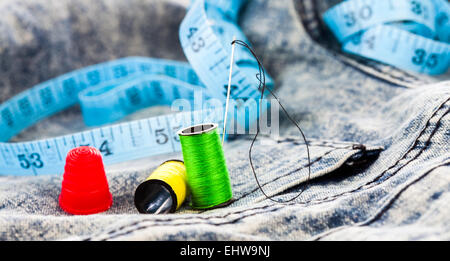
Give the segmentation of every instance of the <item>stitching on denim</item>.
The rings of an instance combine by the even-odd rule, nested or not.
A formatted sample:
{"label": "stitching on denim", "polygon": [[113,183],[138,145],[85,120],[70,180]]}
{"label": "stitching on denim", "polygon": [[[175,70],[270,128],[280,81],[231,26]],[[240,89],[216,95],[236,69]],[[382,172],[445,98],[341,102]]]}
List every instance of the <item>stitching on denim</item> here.
{"label": "stitching on denim", "polygon": [[[241,219],[246,218],[260,214],[265,214],[277,211],[283,208],[283,206],[266,210],[263,209],[265,209],[273,206],[277,204],[270,204],[272,205],[267,205],[254,210],[263,210],[265,211],[258,212],[254,212],[241,216],[239,216],[231,220],[225,221],[220,221],[215,223],[211,222],[207,222],[203,223],[199,222],[187,223],[172,223],[166,224],[168,223],[161,223],[157,225],[159,226],[163,225],[178,226],[199,225],[202,224],[218,226],[232,224],[236,223],[241,220]],[[155,225],[153,221],[152,223],[154,224],[150,224],[136,227],[134,229],[127,231],[101,239],[101,241],[104,241],[122,236],[128,235],[139,230],[145,229]],[[92,239],[86,239],[83,241],[88,241]],[[136,225],[142,222],[143,221],[139,222],[136,222]],[[114,232],[110,232],[107,234],[111,234]],[[126,228],[131,226],[126,226],[128,227],[123,227]]]}
{"label": "stitching on denim", "polygon": [[[333,200],[338,197],[351,193],[355,192],[371,184],[375,184],[365,189],[371,188],[383,182],[376,183],[382,178],[388,171],[396,167],[401,161],[407,157],[410,152],[414,151],[417,145],[418,141],[425,133],[429,126],[430,122],[437,114],[442,109],[446,107],[446,104],[450,99],[449,97],[447,100],[442,103],[439,107],[428,120],[425,126],[422,130],[420,134],[415,140],[412,146],[405,152],[403,156],[396,161],[392,166],[386,169],[378,175],[372,180],[352,190],[331,196],[314,201],[307,202],[315,202],[319,203]],[[440,122],[445,115],[450,112],[450,108],[441,116],[440,116],[430,135],[424,145],[416,155],[401,166],[382,182],[387,180],[418,157],[429,145],[432,138],[436,132],[440,125]]]}
{"label": "stitching on denim", "polygon": [[[377,67],[378,66],[373,66],[362,60],[356,59],[351,58],[351,57],[344,53],[338,52],[335,53],[340,55],[336,55],[336,58],[345,63],[351,66],[360,70],[362,69],[355,66],[350,63],[345,59],[348,59],[355,62],[359,65],[362,65],[367,67],[370,68],[376,72],[380,73],[382,75],[388,75],[389,77],[407,84],[419,84],[430,83],[429,81],[425,81],[421,79],[414,75],[410,74],[407,72],[388,65],[390,70],[391,71],[384,71]],[[402,76],[397,76],[392,74],[392,72],[395,72],[403,74]],[[382,78],[381,80],[389,81],[389,79],[386,79]],[[383,76],[380,76],[376,78],[378,79]],[[372,74],[371,74],[373,76],[377,76]]]}
{"label": "stitching on denim", "polygon": [[[450,111],[450,107],[439,119],[435,126],[435,127],[430,134],[429,138],[424,142],[424,146],[420,148],[420,151],[414,156],[404,164],[398,168],[395,172],[399,171],[411,162],[419,157],[431,143],[431,140],[434,135],[439,128],[440,127],[442,118],[446,116]],[[383,177],[382,176],[390,169],[388,169],[374,180],[374,182],[375,182]],[[419,142],[419,138],[415,140],[414,147],[415,148],[416,148]],[[406,159],[406,155],[402,158],[402,159]],[[411,148],[410,152],[414,150],[415,149]],[[409,154],[409,151],[408,153],[405,154]]]}
{"label": "stitching on denim", "polygon": [[[311,39],[316,39],[317,36],[321,37],[323,34],[321,25],[323,24],[318,14],[318,10],[314,2],[315,1],[309,1],[312,8],[308,9],[306,4],[304,4],[304,0],[296,0],[299,4],[294,6],[299,15],[300,20],[302,24],[307,32],[309,37],[313,38]],[[309,20],[307,14],[306,16],[307,11],[314,14]],[[311,25],[317,25],[313,27]]]}
{"label": "stitching on denim", "polygon": [[[317,157],[316,159],[309,164],[304,165],[294,170],[290,171],[287,173],[276,177],[276,178],[261,185],[261,187],[271,184],[277,180],[281,178],[283,178],[289,176],[294,173],[299,171],[309,166],[311,166],[315,163],[319,162],[323,157],[328,155],[338,150],[339,149],[350,149],[353,147],[349,147],[345,148],[338,148],[328,151],[322,155]],[[251,191],[244,194],[240,197],[236,199],[236,201],[240,200],[244,198],[258,190],[259,190],[259,187],[257,187]]]}
{"label": "stitching on denim", "polygon": [[[264,184],[263,186],[272,183],[276,180],[285,176],[287,176],[304,168],[308,167],[308,164],[307,164],[295,170],[291,171],[286,174]],[[325,156],[337,150],[337,149],[333,149],[324,153],[323,155],[317,157],[317,159],[312,162],[311,161],[311,165],[319,161]],[[259,189],[258,187],[250,192],[247,193],[236,199],[234,200],[237,201],[245,197]],[[130,224],[126,226],[120,227],[115,230],[112,231],[114,231],[126,228],[127,226],[131,226],[136,225],[143,221],[137,221],[137,222]],[[159,221],[170,221],[187,219],[191,219],[191,217],[187,218],[163,219]],[[215,218],[224,218],[229,215],[225,215],[220,217],[215,217],[199,218],[201,219],[210,220],[208,219]],[[238,214],[241,212],[231,212],[233,213],[228,213],[231,214]],[[339,148],[339,149],[343,149],[344,148]],[[115,233],[113,232],[108,232],[111,233]],[[246,210],[250,210],[252,209],[248,209]],[[158,221],[158,220],[154,220],[154,221]]]}
{"label": "stitching on denim", "polygon": [[[428,127],[430,122],[437,114],[441,109],[445,108],[446,104],[450,99],[448,97],[429,118],[424,128],[414,142],[412,147],[406,151],[402,157],[398,160],[392,166],[385,170],[373,180],[362,185],[358,188],[318,200],[312,200],[304,202],[294,202],[286,204],[282,204],[279,208],[272,210],[255,213],[251,213],[247,215],[240,216],[231,221],[231,223],[235,223],[240,220],[254,215],[268,213],[288,206],[297,205],[315,205],[334,200],[342,196],[359,190],[370,184],[374,184],[373,186],[365,188],[365,190],[381,184],[397,173],[402,168],[409,164],[422,153],[429,144],[430,141],[436,132],[440,125],[440,122],[445,115],[450,112],[450,109],[439,118],[432,132],[426,142],[427,145],[422,148],[418,155],[406,163],[400,168],[395,171],[392,175],[383,181],[377,183],[376,181],[388,171],[396,166],[402,159],[406,158],[409,152],[413,151],[418,141],[423,135]],[[278,204],[274,203],[260,207],[256,207],[251,209],[247,209],[234,212],[230,212],[221,216],[196,217],[194,218],[204,220],[205,222],[184,223],[170,224],[178,226],[183,225],[195,225],[199,224],[214,225],[214,226],[221,225],[230,224],[230,222],[217,223],[207,222],[211,219],[216,218],[225,218],[231,215],[244,213],[248,211],[255,211],[264,209]],[[151,220],[152,224],[139,227],[124,233],[107,237],[102,240],[106,240],[133,233],[134,231],[144,229],[152,226],[159,221],[166,221],[168,222],[186,219],[192,219],[192,217],[188,217],[184,218]],[[116,232],[139,224],[146,221],[140,220],[110,231],[106,234],[112,234]],[[90,237],[84,240],[92,240],[92,237]]]}
{"label": "stitching on denim", "polygon": [[369,219],[362,224],[363,225],[369,225],[371,224],[380,218],[385,213],[390,209],[393,204],[400,196],[400,195],[410,187],[418,182],[424,178],[436,169],[441,167],[450,165],[450,162],[446,162],[446,163],[436,166],[429,170],[424,174],[406,186],[402,189],[384,206],[374,217]]}
{"label": "stitching on denim", "polygon": [[[271,210],[263,212],[253,213],[253,212],[246,215],[240,216],[233,220],[225,222],[216,223],[210,222],[211,219],[216,218],[220,218],[222,219],[234,214],[239,214],[244,213],[248,211],[255,211],[264,209],[278,204],[270,204],[262,207],[257,207],[250,209],[240,210],[242,211],[231,212],[221,216],[215,216],[203,217],[199,216],[194,218],[203,220],[205,222],[183,223],[170,224],[174,226],[187,225],[204,224],[217,226],[218,225],[222,225],[235,223],[241,219],[259,214],[271,212],[285,207],[282,205],[274,210]],[[192,217],[187,217],[183,218],[165,219],[148,220],[152,222],[152,225],[139,226],[125,233],[108,237],[103,240],[111,239],[115,237],[124,235],[129,234],[137,230],[144,229],[149,227],[158,222],[164,224],[169,223],[173,221],[188,220],[192,219]],[[113,234],[121,230],[135,226],[145,221],[140,220],[133,223],[118,228],[110,231],[106,234]],[[347,148],[339,148],[332,150],[328,151],[322,155],[318,157],[315,161],[311,162],[311,165],[319,161],[325,156],[339,149],[348,149],[354,146],[350,146]],[[262,186],[272,183],[276,180],[285,176],[287,176],[304,168],[309,165],[305,165],[301,167],[275,179],[265,184]],[[249,193],[245,194],[236,200],[236,201],[241,199],[247,196],[257,190],[257,188]],[[93,238],[88,238],[84,240],[90,240]],[[284,204],[287,205],[294,205],[295,203],[291,204]]]}
{"label": "stitching on denim", "polygon": [[[249,209],[245,209],[233,212],[227,213],[221,216],[209,216],[205,217],[201,216],[197,216],[193,219],[200,219],[206,222],[202,222],[196,221],[191,223],[187,222],[181,223],[171,223],[172,221],[187,220],[192,220],[193,218],[192,216],[173,219],[161,219],[145,220],[141,220],[119,227],[106,233],[110,235],[124,229],[132,227],[144,222],[149,221],[153,223],[143,226],[137,227],[123,234],[120,234],[107,237],[104,240],[112,239],[118,236],[129,234],[137,230],[144,229],[153,226],[157,223],[161,223],[157,225],[163,225],[179,226],[186,225],[198,225],[202,224],[213,225],[222,225],[226,224],[235,223],[241,219],[255,215],[260,214],[272,212],[283,208],[283,206],[269,210],[255,213],[255,212],[250,213],[236,218],[230,221],[216,222],[218,223],[211,222],[207,222],[211,219],[222,219],[226,218],[231,215],[237,215],[248,212],[262,210],[279,205],[275,203]],[[92,237],[84,238],[84,241],[88,241],[93,239]]]}
{"label": "stitching on denim", "polygon": [[[295,170],[291,171],[268,182],[263,185],[264,186],[272,183],[280,178],[290,175],[293,173],[305,168],[310,164],[307,164]],[[217,216],[203,217],[200,216],[195,218],[205,220],[209,220],[213,218],[226,218],[228,215],[244,213],[244,211],[238,211],[236,212],[231,212],[225,215],[218,217]],[[311,161],[311,165],[315,163],[320,161],[323,157],[339,149],[350,149],[353,147],[349,146],[346,148],[337,148],[326,152],[320,156],[318,156],[312,163]],[[110,234],[114,233],[119,230],[120,230],[137,225],[143,221],[138,221],[131,224],[128,224],[125,226],[120,227],[109,232],[107,233]],[[188,219],[192,219],[192,217],[188,217],[184,218],[164,219],[157,220],[159,219],[153,220],[152,219],[153,222],[164,221],[170,222],[173,221],[177,221],[185,219],[190,220]],[[236,201],[237,201],[249,195],[259,189],[260,188],[257,188],[247,193],[236,199]],[[257,210],[266,208],[268,206],[272,206],[276,204],[271,204],[273,205],[268,205],[263,207],[259,207],[251,209],[246,209],[245,211]],[[213,223],[206,223],[209,224],[214,225]],[[86,239],[84,240],[90,240],[90,238]]]}
{"label": "stitching on denim", "polygon": [[[308,142],[308,145],[314,147],[325,147],[337,149],[348,149],[346,148],[351,147],[356,144],[354,143],[341,143],[342,147],[338,147],[335,145],[339,145],[337,143],[333,145],[329,144],[328,144],[325,142],[320,143]],[[300,141],[289,138],[287,138],[283,140],[278,140],[277,143],[279,144],[287,142],[290,142],[294,144],[295,145],[303,145],[306,143],[300,142],[298,142]]]}
{"label": "stitching on denim", "polygon": [[450,162],[445,162],[447,163],[440,164],[430,169],[407,185],[403,188],[390,199],[385,202],[385,205],[381,207],[378,211],[375,212],[373,216],[362,222],[350,225],[344,226],[339,227],[331,231],[325,232],[317,236],[312,239],[313,241],[317,241],[333,234],[342,230],[342,229],[354,226],[364,226],[369,225],[373,223],[380,218],[385,213],[390,209],[395,202],[401,195],[404,192],[410,187],[420,181],[433,171],[441,167],[450,165]]}
{"label": "stitching on denim", "polygon": [[[331,141],[315,140],[309,139],[308,144],[311,147],[325,147],[337,149],[346,149],[348,146],[359,145],[359,143],[340,141]],[[272,140],[278,143],[279,144],[287,142],[290,142],[295,145],[303,145],[306,144],[299,139],[296,139],[292,137],[286,137],[282,139],[275,139],[271,137],[265,137]],[[242,139],[249,140],[253,140],[250,138],[244,138]],[[343,145],[340,147],[336,146],[338,145]]]}

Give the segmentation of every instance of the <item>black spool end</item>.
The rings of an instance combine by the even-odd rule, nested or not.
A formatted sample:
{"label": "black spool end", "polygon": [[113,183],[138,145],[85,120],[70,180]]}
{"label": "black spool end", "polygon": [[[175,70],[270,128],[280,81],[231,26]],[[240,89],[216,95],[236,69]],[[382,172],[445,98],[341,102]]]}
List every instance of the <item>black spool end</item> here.
{"label": "black spool end", "polygon": [[160,164],[160,166],[168,162],[180,162],[184,164],[184,161],[183,160],[175,159],[169,159],[171,160],[167,160]]}
{"label": "black spool end", "polygon": [[175,193],[171,187],[166,183],[160,180],[147,180],[139,185],[135,191],[134,200],[135,205],[137,209],[140,213],[147,214],[156,214],[175,213],[177,206],[177,198]]}

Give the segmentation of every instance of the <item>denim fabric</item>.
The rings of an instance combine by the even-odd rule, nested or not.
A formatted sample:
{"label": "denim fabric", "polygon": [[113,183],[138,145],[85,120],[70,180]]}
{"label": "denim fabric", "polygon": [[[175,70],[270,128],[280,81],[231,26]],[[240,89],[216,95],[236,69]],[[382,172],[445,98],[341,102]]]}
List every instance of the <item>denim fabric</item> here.
{"label": "denim fabric", "polygon": [[[19,177],[0,176],[0,239],[7,240],[333,240],[450,240],[450,234],[450,138],[450,77],[448,73],[437,78],[405,72],[389,66],[348,56],[340,52],[320,21],[320,13],[338,1],[286,0],[252,0],[241,15],[240,23],[276,84],[275,91],[287,109],[299,122],[308,139],[311,153],[311,178],[308,183],[308,163],[304,144],[297,130],[282,114],[279,139],[260,137],[253,150],[253,158],[257,175],[264,191],[278,200],[287,200],[304,191],[295,201],[282,204],[266,199],[258,187],[248,162],[248,151],[252,137],[242,136],[228,142],[224,147],[235,201],[227,207],[204,211],[194,211],[186,204],[174,214],[160,215],[139,215],[133,204],[134,189],[162,162],[172,158],[181,158],[181,154],[164,155],[108,166],[106,171],[114,203],[110,210],[96,215],[74,216],[64,213],[57,204],[63,176]],[[178,39],[178,25],[184,16],[187,1],[105,1],[70,0],[50,2],[42,0],[6,1],[0,2],[0,13],[8,15],[0,17],[0,102],[35,84],[80,67],[120,57],[136,55],[185,60]],[[38,123],[13,139],[17,141],[54,136],[84,129],[79,109],[75,107]],[[126,120],[171,112],[166,108],[151,108],[130,116]]]}

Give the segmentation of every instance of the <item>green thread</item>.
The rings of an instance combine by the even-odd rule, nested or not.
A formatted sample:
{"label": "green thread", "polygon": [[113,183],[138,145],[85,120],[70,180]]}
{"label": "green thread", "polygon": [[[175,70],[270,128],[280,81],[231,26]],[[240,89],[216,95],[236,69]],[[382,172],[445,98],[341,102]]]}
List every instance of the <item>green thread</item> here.
{"label": "green thread", "polygon": [[180,139],[184,161],[186,166],[187,180],[191,193],[192,208],[202,209],[211,208],[226,203],[232,199],[232,193],[230,181],[223,150],[220,141],[219,135],[217,131],[217,124],[202,124],[186,128],[178,132]]}

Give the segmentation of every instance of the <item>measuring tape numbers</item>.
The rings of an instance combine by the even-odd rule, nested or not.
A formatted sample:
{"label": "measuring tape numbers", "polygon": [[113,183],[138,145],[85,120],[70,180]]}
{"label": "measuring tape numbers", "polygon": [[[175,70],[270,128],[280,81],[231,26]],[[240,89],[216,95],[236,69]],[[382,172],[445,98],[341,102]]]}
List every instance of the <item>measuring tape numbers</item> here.
{"label": "measuring tape numbers", "polygon": [[221,124],[222,110],[217,114],[215,110],[205,111],[185,112],[165,115],[108,126],[82,132],[59,137],[20,143],[0,143],[0,175],[29,175],[62,174],[65,161],[65,155],[73,148],[81,146],[91,146],[100,149],[105,165],[156,155],[182,151],[176,133],[179,129],[204,122],[217,122]]}
{"label": "measuring tape numbers", "polygon": [[[244,1],[213,1],[195,0],[180,28],[182,46],[190,63],[140,57],[130,57],[91,66],[65,74],[37,85],[13,97],[0,105],[0,175],[29,175],[62,174],[67,152],[78,146],[91,146],[99,149],[106,165],[154,155],[181,151],[180,141],[176,133],[179,129],[206,122],[223,123],[223,109],[205,109],[159,116],[140,120],[105,126],[77,133],[58,137],[26,142],[8,143],[9,139],[40,120],[79,103],[87,126],[97,126],[112,123],[137,110],[154,105],[168,105],[178,99],[185,99],[193,104],[196,93],[201,93],[204,100],[216,97],[225,103],[229,52],[228,44],[234,35],[240,39],[246,39],[236,23],[237,17]],[[245,102],[251,99],[257,99],[259,94],[256,82],[257,65],[249,53],[243,50],[236,54],[236,69],[234,70],[231,93],[233,98],[240,98],[244,101],[241,108],[245,108]],[[255,122],[254,118],[245,117],[246,121]]]}
{"label": "measuring tape numbers", "polygon": [[450,9],[449,3],[443,0],[347,0],[333,7],[324,13],[323,18],[325,22],[336,37],[341,42],[343,51],[395,66],[404,69],[432,75],[444,74],[450,66],[450,25],[449,21]]}
{"label": "measuring tape numbers", "polygon": [[[227,95],[228,81],[228,72],[230,68],[229,58],[231,55],[231,43],[234,38],[249,42],[237,24],[236,19],[240,9],[247,1],[242,0],[214,1],[197,0],[193,2],[186,16],[180,25],[179,36],[182,47],[187,58],[190,64],[197,73],[202,82],[211,87],[213,97],[225,101]],[[237,123],[242,126],[247,126],[253,123],[257,119],[246,116],[246,110],[259,109],[256,102],[261,94],[257,87],[259,83],[256,76],[259,72],[258,65],[251,53],[246,49],[240,48],[235,51],[235,60],[233,66],[233,72],[231,78],[231,86],[230,97],[235,100],[241,102],[236,104],[236,115]],[[266,74],[266,84],[269,88],[273,88],[273,80]],[[217,8],[221,3],[225,6],[222,8]],[[222,10],[230,10],[226,13]]]}
{"label": "measuring tape numbers", "polygon": [[[173,100],[182,98],[192,101],[194,91],[206,89],[199,82],[193,70],[185,63],[158,59],[131,57],[84,68],[64,75],[36,86],[14,97],[1,105],[0,110],[2,112],[0,126],[3,141],[42,118],[48,116],[79,102],[86,122],[90,125],[97,125],[109,123],[141,108],[154,104],[168,104]],[[15,175],[36,175],[62,173],[67,152],[73,148],[81,146],[92,146],[98,148],[104,157],[105,164],[109,164],[154,155],[182,151],[176,133],[178,129],[206,121],[221,122],[222,110],[203,110],[161,116],[109,126],[55,138],[19,143],[0,143],[0,174]]]}

